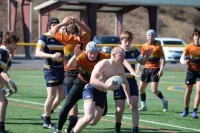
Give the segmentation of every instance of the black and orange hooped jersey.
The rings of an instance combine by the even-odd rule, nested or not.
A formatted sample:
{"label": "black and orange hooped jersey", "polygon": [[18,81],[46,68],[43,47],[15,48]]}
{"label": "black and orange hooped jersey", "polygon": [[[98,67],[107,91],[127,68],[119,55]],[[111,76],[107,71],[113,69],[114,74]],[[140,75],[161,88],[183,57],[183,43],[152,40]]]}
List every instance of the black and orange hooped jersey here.
{"label": "black and orange hooped jersey", "polygon": [[199,72],[200,70],[200,46],[197,46],[192,43],[191,43],[189,44],[185,47],[185,48],[183,52],[183,56],[184,55],[188,57],[189,57],[189,62],[188,67],[190,70],[197,71]]}
{"label": "black and orange hooped jersey", "polygon": [[83,44],[83,48],[84,50],[87,44],[90,40],[91,34],[87,32],[83,32],[81,35],[81,36],[72,35],[71,33],[70,35],[59,33],[61,32],[56,32],[55,37],[57,40],[61,42],[64,46],[64,67],[65,71],[68,70],[78,70],[78,67],[72,68],[67,68],[67,64],[69,60],[74,54],[74,49],[76,45],[77,44],[81,42]]}
{"label": "black and orange hooped jersey", "polygon": [[90,79],[92,70],[93,70],[95,65],[100,61],[103,59],[108,59],[110,56],[110,54],[102,53],[99,52],[98,56],[96,61],[90,61],[87,57],[86,52],[82,52],[77,58],[77,64],[79,68],[80,72],[78,76],[80,77],[80,79],[88,83]]}
{"label": "black and orange hooped jersey", "polygon": [[164,57],[164,53],[161,45],[159,43],[158,45],[156,41],[155,43],[150,45],[151,44],[146,43],[142,46],[141,53],[144,57],[145,52],[149,49],[152,49],[153,50],[150,56],[149,57],[149,58],[145,64],[145,68],[159,68],[160,66],[160,58],[163,57]]}
{"label": "black and orange hooped jersey", "polygon": [[[62,44],[57,40],[53,37],[49,35],[47,34],[49,33],[46,33],[40,37],[37,43],[36,47],[38,47],[42,49],[43,49],[44,52],[49,54],[53,54],[57,52],[61,53],[63,58],[63,44]],[[50,58],[46,59],[44,59],[45,61],[45,65],[58,66],[63,66],[63,60],[53,60]]]}

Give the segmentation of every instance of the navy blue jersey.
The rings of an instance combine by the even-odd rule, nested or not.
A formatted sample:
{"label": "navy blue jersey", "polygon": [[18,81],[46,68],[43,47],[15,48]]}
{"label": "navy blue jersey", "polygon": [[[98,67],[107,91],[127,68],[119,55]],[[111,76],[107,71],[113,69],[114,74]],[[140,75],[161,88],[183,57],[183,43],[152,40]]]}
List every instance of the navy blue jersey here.
{"label": "navy blue jersey", "polygon": [[9,53],[7,48],[5,46],[1,46],[0,49],[0,72],[2,72],[7,66],[8,61],[9,57]]}
{"label": "navy blue jersey", "polygon": [[[125,51],[125,59],[130,63],[133,68],[134,70],[135,68],[135,64],[137,60],[138,62],[138,58],[140,54],[140,53],[135,47],[134,49],[127,51]],[[130,72],[126,69],[125,67],[125,72]]]}
{"label": "navy blue jersey", "polygon": [[[64,54],[63,49],[63,44],[62,44],[53,37],[48,35],[49,34],[45,34],[41,36],[38,41],[37,46],[38,47],[42,48],[44,52],[49,54],[53,54],[57,52],[61,53],[63,57]],[[57,66],[61,66],[63,65],[63,61],[61,60],[53,60],[50,58],[46,59],[44,59],[45,61],[45,65]]]}

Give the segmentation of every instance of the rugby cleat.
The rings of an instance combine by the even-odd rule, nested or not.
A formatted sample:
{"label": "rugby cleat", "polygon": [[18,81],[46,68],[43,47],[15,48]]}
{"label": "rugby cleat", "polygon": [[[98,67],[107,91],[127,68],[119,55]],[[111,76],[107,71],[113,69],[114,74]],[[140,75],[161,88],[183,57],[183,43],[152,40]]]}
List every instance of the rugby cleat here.
{"label": "rugby cleat", "polygon": [[184,112],[180,115],[183,117],[185,117],[189,115],[189,111],[182,111]]}
{"label": "rugby cleat", "polygon": [[193,118],[197,119],[198,117],[198,116],[197,112],[193,112],[192,115]]}
{"label": "rugby cleat", "polygon": [[163,103],[163,112],[167,112],[168,108],[168,101],[166,99]]}
{"label": "rugby cleat", "polygon": [[141,111],[147,111],[147,107],[142,107],[137,110]]}
{"label": "rugby cleat", "polygon": [[48,123],[44,123],[43,126],[43,128],[50,129],[56,129],[56,126],[51,123],[47,124]]}

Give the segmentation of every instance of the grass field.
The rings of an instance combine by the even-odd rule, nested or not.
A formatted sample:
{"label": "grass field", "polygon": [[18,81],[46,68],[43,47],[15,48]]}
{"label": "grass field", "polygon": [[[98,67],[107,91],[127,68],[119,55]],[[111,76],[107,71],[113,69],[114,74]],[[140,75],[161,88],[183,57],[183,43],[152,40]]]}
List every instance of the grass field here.
{"label": "grass field", "polygon": [[[146,133],[149,132],[183,132],[187,133],[200,132],[200,120],[192,118],[190,113],[189,117],[184,118],[180,117],[181,111],[182,113],[184,106],[183,107],[184,85],[185,73],[186,72],[174,69],[165,71],[164,75],[160,81],[159,88],[163,93],[166,98],[169,102],[169,111],[164,113],[162,111],[162,104],[160,100],[152,94],[148,85],[147,92],[147,104],[148,112],[140,112],[140,132]],[[19,90],[17,94],[15,94],[8,98],[9,100],[9,105],[7,109],[6,124],[6,129],[8,129],[14,133],[49,133],[53,131],[49,129],[43,129],[42,126],[43,122],[40,117],[43,112],[43,104],[45,100],[46,96],[46,90],[42,70],[22,70],[12,69],[9,73],[18,85]],[[82,132],[87,133],[113,133],[114,131],[115,119],[114,114],[115,110],[112,92],[108,92],[109,107],[107,116],[103,117],[101,121],[96,126],[92,127],[89,126]],[[127,108],[124,114],[123,122],[122,127],[122,133],[131,133],[132,128],[131,123],[131,113]],[[57,124],[58,113],[63,103],[57,109],[55,113],[52,116],[52,122]],[[82,108],[82,99],[79,102],[80,117],[83,113]],[[194,91],[191,100],[190,111],[192,111],[193,103]],[[140,107],[140,101],[139,104]]]}

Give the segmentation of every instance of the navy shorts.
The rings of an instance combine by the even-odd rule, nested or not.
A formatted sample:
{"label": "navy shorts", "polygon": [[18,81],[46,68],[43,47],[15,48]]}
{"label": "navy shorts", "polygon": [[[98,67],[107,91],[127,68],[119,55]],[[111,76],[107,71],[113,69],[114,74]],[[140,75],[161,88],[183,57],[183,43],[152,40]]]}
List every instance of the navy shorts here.
{"label": "navy shorts", "polygon": [[73,85],[73,81],[77,78],[79,71],[77,70],[72,70],[68,71],[65,71],[63,84],[64,86],[64,92],[66,96],[70,93],[69,92],[71,89]]}
{"label": "navy shorts", "polygon": [[83,92],[82,96],[84,101],[94,101],[96,106],[98,106],[102,108],[106,107],[105,106],[106,97],[107,93],[102,91],[100,91],[94,87],[90,84],[86,85],[83,91]]}
{"label": "navy shorts", "polygon": [[[138,96],[138,89],[137,80],[136,82],[135,78],[127,78],[129,84],[130,90],[130,96],[134,96],[132,95],[137,96]],[[123,101],[126,97],[126,96],[122,87],[122,85],[120,88],[114,91],[114,97],[115,101],[117,99],[123,99]]]}
{"label": "navy shorts", "polygon": [[46,86],[49,87],[57,86],[63,84],[64,74],[64,68],[62,67],[55,67],[47,65],[45,65],[43,72],[44,72],[44,76],[46,81]]}
{"label": "navy shorts", "polygon": [[146,83],[153,82],[159,82],[159,77],[157,75],[158,71],[159,73],[160,68],[155,68],[151,69],[147,68],[144,68],[142,72],[141,78],[141,82],[142,81]]}
{"label": "navy shorts", "polygon": [[196,83],[198,81],[200,81],[200,72],[196,71],[191,71],[193,70],[188,69],[186,75],[185,84],[188,85],[192,85]]}

